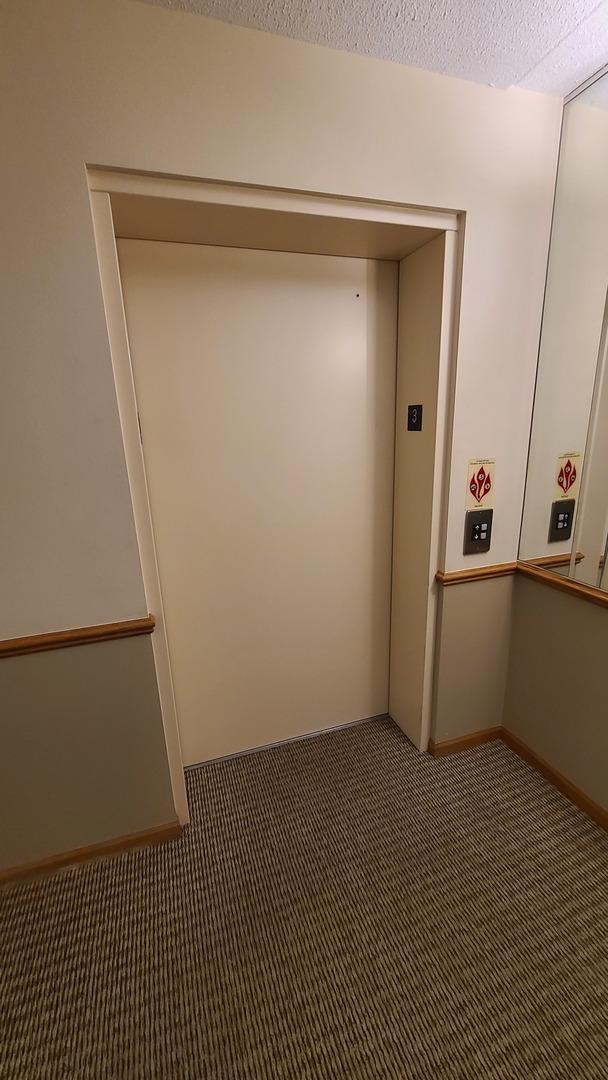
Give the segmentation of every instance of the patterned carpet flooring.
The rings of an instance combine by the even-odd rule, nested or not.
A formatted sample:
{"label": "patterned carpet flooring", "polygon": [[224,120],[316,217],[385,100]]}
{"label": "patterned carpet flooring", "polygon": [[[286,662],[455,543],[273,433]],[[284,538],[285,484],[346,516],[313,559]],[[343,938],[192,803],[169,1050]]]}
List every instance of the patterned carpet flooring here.
{"label": "patterned carpet flooring", "polygon": [[608,837],[499,742],[438,761],[417,754],[390,721],[377,721],[202,767],[187,774],[194,822],[181,840],[80,867],[0,891],[0,1077],[4,1080],[317,1080],[340,1078],[419,1080],[589,1080],[608,1077]]}

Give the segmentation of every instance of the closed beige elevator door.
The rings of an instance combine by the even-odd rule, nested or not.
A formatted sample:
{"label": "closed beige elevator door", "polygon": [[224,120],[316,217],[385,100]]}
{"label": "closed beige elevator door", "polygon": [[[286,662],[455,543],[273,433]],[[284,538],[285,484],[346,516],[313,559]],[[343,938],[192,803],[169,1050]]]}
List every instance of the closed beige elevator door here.
{"label": "closed beige elevator door", "polygon": [[184,761],[189,764],[386,712],[388,685],[398,264],[357,259],[121,239],[118,247],[137,400]]}

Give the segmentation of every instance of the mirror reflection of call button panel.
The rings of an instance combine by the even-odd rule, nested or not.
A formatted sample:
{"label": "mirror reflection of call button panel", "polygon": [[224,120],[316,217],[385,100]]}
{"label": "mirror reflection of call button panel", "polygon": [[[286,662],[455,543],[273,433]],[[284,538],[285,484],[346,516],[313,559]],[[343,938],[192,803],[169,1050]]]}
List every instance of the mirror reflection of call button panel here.
{"label": "mirror reflection of call button panel", "polygon": [[556,501],[552,504],[548,540],[549,543],[569,540],[572,532],[575,504],[575,499],[563,499]]}

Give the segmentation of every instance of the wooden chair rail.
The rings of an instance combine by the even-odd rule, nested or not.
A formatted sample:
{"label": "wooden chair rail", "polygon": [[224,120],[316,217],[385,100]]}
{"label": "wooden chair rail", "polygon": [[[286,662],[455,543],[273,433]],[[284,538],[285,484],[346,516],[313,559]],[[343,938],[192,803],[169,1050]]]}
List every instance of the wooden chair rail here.
{"label": "wooden chair rail", "polygon": [[142,618],[92,626],[9,639],[0,640],[0,659],[56,649],[101,642],[127,637],[151,634],[155,626],[155,617],[150,614]]}

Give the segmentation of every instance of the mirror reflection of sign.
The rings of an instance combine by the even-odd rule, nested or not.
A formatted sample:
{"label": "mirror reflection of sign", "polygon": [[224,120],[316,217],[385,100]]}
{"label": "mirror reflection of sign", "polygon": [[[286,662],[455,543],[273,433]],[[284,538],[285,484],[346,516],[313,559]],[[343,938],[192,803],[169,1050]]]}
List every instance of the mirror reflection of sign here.
{"label": "mirror reflection of sign", "polygon": [[579,451],[568,451],[558,457],[555,474],[555,498],[561,499],[577,497],[580,480],[581,464],[581,455]]}
{"label": "mirror reflection of sign", "polygon": [[469,461],[467,475],[467,486],[466,509],[483,509],[492,507],[495,482],[495,459],[474,459]]}

